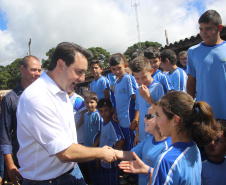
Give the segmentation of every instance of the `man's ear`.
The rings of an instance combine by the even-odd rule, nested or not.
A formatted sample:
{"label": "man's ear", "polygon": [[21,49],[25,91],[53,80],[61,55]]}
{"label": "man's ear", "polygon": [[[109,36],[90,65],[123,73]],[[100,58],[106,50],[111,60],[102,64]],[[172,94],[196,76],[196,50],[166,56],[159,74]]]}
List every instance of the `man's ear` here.
{"label": "man's ear", "polygon": [[57,62],[56,69],[57,67],[58,71],[62,72],[66,64],[65,63],[62,59],[59,59]]}
{"label": "man's ear", "polygon": [[20,65],[20,70],[21,74],[23,74],[25,69],[26,68],[22,65]]}

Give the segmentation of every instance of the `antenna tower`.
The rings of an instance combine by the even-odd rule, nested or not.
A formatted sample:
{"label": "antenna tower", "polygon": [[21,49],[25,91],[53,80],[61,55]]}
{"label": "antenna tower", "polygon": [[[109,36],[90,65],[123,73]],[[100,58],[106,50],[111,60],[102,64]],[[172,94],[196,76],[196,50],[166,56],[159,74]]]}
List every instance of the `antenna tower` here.
{"label": "antenna tower", "polygon": [[141,53],[141,41],[140,37],[139,22],[138,15],[137,6],[141,3],[137,3],[136,0],[135,1],[135,2],[133,5],[132,2],[134,0],[131,0],[131,6],[135,8],[136,17],[137,29],[138,43],[138,52]]}

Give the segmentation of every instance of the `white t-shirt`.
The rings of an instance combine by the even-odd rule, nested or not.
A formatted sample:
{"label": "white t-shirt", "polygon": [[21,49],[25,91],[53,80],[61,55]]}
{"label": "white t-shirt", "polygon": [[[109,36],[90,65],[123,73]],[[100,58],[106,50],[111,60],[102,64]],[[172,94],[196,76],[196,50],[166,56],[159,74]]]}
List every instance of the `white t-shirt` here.
{"label": "white t-shirt", "polygon": [[58,153],[68,148],[73,143],[77,143],[77,138],[72,105],[66,92],[62,91],[52,79],[44,72],[43,72],[40,78],[33,83],[24,91],[19,100],[17,110],[17,136],[20,147],[17,155],[20,167],[19,171],[23,178],[34,180],[48,180],[60,176],[74,167],[75,163],[73,162],[66,162],[62,163],[56,155]]}

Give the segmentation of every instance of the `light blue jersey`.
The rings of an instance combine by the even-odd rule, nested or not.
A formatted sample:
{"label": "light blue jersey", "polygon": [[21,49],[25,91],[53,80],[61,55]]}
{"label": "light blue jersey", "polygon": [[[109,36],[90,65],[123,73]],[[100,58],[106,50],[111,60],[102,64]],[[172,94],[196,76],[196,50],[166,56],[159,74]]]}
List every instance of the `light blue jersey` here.
{"label": "light blue jersey", "polygon": [[157,70],[155,74],[152,75],[153,79],[154,79],[162,84],[164,89],[164,93],[165,95],[168,91],[173,90],[175,89],[173,87],[170,80],[169,81],[169,77],[160,70]]}
{"label": "light blue jersey", "polygon": [[192,141],[190,142],[179,142],[172,144],[168,150],[161,155],[159,157],[154,168],[154,170],[152,178],[152,185],[158,185],[162,184],[171,185],[183,185],[187,184],[192,185],[201,185],[201,158],[199,150],[196,144]]}
{"label": "light blue jersey", "polygon": [[[142,141],[147,135],[147,133],[145,131],[145,126],[144,121],[145,115],[146,115],[149,108],[150,108],[150,104],[140,95],[139,90],[137,90],[136,95],[135,111],[136,110],[140,111],[139,112],[139,141]],[[164,92],[163,85],[155,80],[153,80],[153,82],[147,87],[149,91],[151,98],[157,102],[164,94]]]}
{"label": "light blue jersey", "polygon": [[197,101],[205,101],[210,105],[213,110],[215,117],[219,119],[226,119],[226,94],[225,96],[226,88],[226,42],[224,41],[223,43],[216,45],[206,45],[202,43],[199,44],[190,48],[189,49],[187,54],[188,58],[188,72],[191,76],[196,78],[196,93],[197,91],[196,97]]}
{"label": "light blue jersey", "polygon": [[[149,135],[140,143],[131,150],[131,151],[136,153],[136,154],[145,164],[154,168],[155,165],[159,156],[160,155],[167,150],[171,144],[171,138],[169,137],[161,141],[155,141],[154,137],[153,135]],[[139,174],[139,185],[144,185],[148,184],[149,180],[145,174]]]}
{"label": "light blue jersey", "polygon": [[116,80],[116,76],[111,72],[107,74],[106,77],[109,81],[110,85],[114,85],[114,84]]}
{"label": "light blue jersey", "polygon": [[89,112],[85,113],[84,116],[84,145],[90,147],[94,143],[94,139],[96,135],[100,130],[100,125],[101,125],[103,121],[101,116],[100,115],[98,111],[96,111],[89,114]]}
{"label": "light blue jersey", "polygon": [[98,98],[98,100],[102,98],[105,98],[104,93],[105,89],[109,89],[110,91],[110,87],[109,82],[107,78],[103,76],[101,76],[96,80],[94,79],[90,84],[90,91],[95,92],[97,94]]}
{"label": "light blue jersey", "polygon": [[114,86],[115,93],[116,107],[117,117],[119,121],[120,126],[125,128],[129,128],[130,124],[132,121],[130,118],[130,108],[132,97],[136,92],[137,88],[137,84],[133,76],[126,73],[119,82],[118,80],[117,80]]}
{"label": "light blue jersey", "polygon": [[187,75],[184,70],[180,69],[182,68],[177,67],[172,73],[166,72],[166,73],[168,76],[174,88],[174,91],[180,91],[187,92],[186,88],[187,82],[187,77],[188,79]]}
{"label": "light blue jersey", "polygon": [[187,66],[183,66],[182,68],[185,72],[187,75]]}
{"label": "light blue jersey", "polygon": [[[116,144],[119,140],[124,139],[124,136],[120,128],[118,123],[117,123],[112,120],[111,120],[106,123],[102,123],[101,128],[101,130],[100,145],[98,146],[102,147],[106,145],[115,149]],[[117,165],[117,163],[116,162],[110,163],[111,164],[105,162],[101,162],[102,167],[107,168],[111,168],[113,164],[115,168]]]}
{"label": "light blue jersey", "polygon": [[212,184],[221,185],[225,185],[226,181],[226,175],[225,177],[226,167],[226,161],[224,157],[224,160],[220,162],[215,162],[208,160],[204,160],[202,163],[202,184],[205,185],[214,185]]}

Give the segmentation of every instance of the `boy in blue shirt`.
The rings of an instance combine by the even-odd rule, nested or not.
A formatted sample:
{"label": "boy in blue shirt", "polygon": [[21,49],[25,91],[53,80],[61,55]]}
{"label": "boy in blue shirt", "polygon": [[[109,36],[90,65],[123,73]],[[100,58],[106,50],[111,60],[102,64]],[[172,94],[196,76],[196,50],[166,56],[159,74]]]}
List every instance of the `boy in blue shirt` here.
{"label": "boy in blue shirt", "polygon": [[187,71],[188,75],[187,91],[192,97],[196,97],[197,101],[202,101],[206,102],[210,105],[213,110],[215,118],[223,120],[226,124],[226,95],[225,97],[226,88],[226,41],[221,39],[220,34],[223,28],[221,16],[217,11],[213,10],[208,10],[200,16],[198,23],[199,23],[200,35],[203,40],[203,42],[188,49],[187,58],[188,56],[188,67]]}
{"label": "boy in blue shirt", "polygon": [[226,161],[225,157],[226,151],[226,128],[224,125],[219,123],[221,125],[221,129],[219,133],[216,135],[216,139],[214,140],[209,144],[204,146],[206,158],[205,157],[202,161],[202,184],[205,185],[210,185],[215,184],[220,185],[224,185],[226,181],[225,170],[226,172]]}
{"label": "boy in blue shirt", "polygon": [[[98,98],[95,92],[87,92],[84,97],[84,102],[88,112],[84,114],[84,145],[90,147],[98,147],[99,142],[100,138],[99,133],[100,135],[100,127],[102,123],[102,118],[97,110],[96,105],[97,107]],[[89,162],[88,163],[88,167],[87,171],[89,171],[89,175],[92,183],[96,185],[100,184],[99,183],[99,178],[96,167],[96,161],[91,161]]]}
{"label": "boy in blue shirt", "polygon": [[[99,112],[103,119],[103,121],[101,127],[101,131],[100,142],[99,146],[102,147],[106,145],[115,149],[120,150],[121,150],[123,146],[125,141],[124,136],[120,128],[118,123],[114,122],[112,119],[112,114],[113,110],[111,101],[109,99],[103,98],[99,100],[97,104],[97,108]],[[119,173],[118,162],[116,161],[112,163],[106,163],[102,161],[101,162],[101,171],[100,175],[101,179],[100,181],[100,185],[107,185],[105,184],[118,185],[119,183]]]}
{"label": "boy in blue shirt", "polygon": [[144,56],[149,59],[152,69],[153,67],[153,72],[152,76],[155,80],[160,82],[163,86],[164,88],[164,92],[165,94],[170,91],[174,90],[173,86],[172,86],[171,82],[166,74],[164,74],[160,69],[159,70],[161,61],[160,57],[160,53],[158,49],[156,48],[150,47],[146,49],[144,53]]}
{"label": "boy in blue shirt", "polygon": [[90,91],[97,93],[98,99],[104,98],[106,98],[110,99],[110,87],[109,82],[107,78],[101,75],[101,73],[103,70],[102,62],[98,60],[94,60],[90,62],[90,73],[94,76],[94,80],[90,83]]}
{"label": "boy in blue shirt", "polygon": [[178,55],[179,60],[182,66],[182,68],[187,74],[187,51],[181,51]]}
{"label": "boy in blue shirt", "polygon": [[[135,138],[134,132],[137,126],[138,121],[137,120],[133,120],[134,115],[131,116],[131,110],[130,106],[131,104],[132,98],[135,98],[136,89],[138,88],[134,78],[133,77],[133,76],[125,72],[125,68],[127,67],[127,61],[125,56],[120,53],[115,53],[117,54],[112,55],[109,62],[110,64],[112,73],[116,76],[117,80],[115,83],[114,88],[115,93],[116,107],[113,115],[113,119],[114,121],[118,121],[124,135],[125,139],[125,144],[123,148],[123,150],[129,151],[133,148],[134,140],[134,136]],[[137,114],[137,112],[134,113]]]}
{"label": "boy in blue shirt", "polygon": [[145,115],[151,105],[159,100],[164,94],[164,89],[162,84],[152,78],[153,70],[148,59],[145,57],[139,56],[131,61],[130,63],[130,67],[132,71],[136,81],[140,86],[136,93],[136,97],[135,110],[137,110],[138,113],[139,111],[139,118],[137,113],[136,116],[134,119],[139,120],[138,128],[137,128],[135,140],[135,144],[139,144],[137,143],[140,142],[146,137],[147,133],[145,133],[145,126],[144,121]]}
{"label": "boy in blue shirt", "polygon": [[173,86],[175,91],[181,91],[186,92],[187,76],[187,75],[184,70],[183,70],[176,65],[177,61],[177,57],[174,51],[170,49],[165,49],[167,50],[163,50],[160,54],[161,56],[161,65],[160,63],[161,68],[165,71],[167,71],[166,73],[168,76]]}

